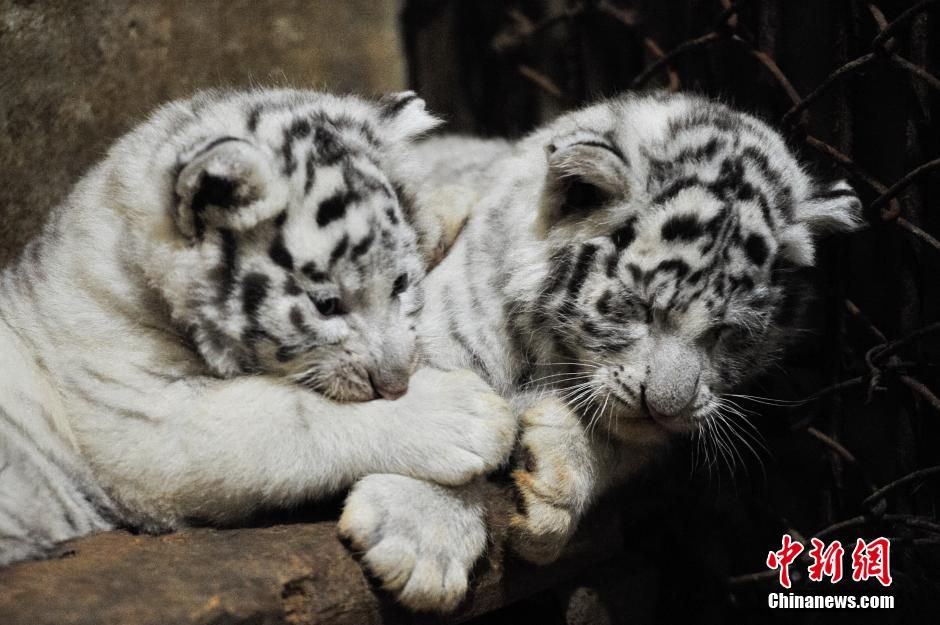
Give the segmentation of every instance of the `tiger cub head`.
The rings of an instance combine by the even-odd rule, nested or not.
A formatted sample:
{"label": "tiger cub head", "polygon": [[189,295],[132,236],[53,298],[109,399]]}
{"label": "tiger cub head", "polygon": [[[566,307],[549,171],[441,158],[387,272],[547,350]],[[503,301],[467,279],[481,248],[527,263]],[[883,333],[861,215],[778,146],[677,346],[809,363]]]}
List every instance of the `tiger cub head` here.
{"label": "tiger cub head", "polygon": [[[421,281],[425,271],[408,199],[409,141],[438,124],[412,92],[396,94],[376,102],[303,91],[260,91],[249,93],[208,93],[163,108],[137,133],[117,147],[115,156],[124,164],[116,188],[134,224],[135,245],[147,256],[146,273],[167,299],[175,322],[183,328],[210,369],[220,376],[266,373],[285,375],[311,389],[343,402],[397,397],[405,393],[416,359],[414,320],[422,305]],[[141,153],[150,146],[152,157]]]}
{"label": "tiger cub head", "polygon": [[860,201],[846,182],[826,184],[813,178],[800,166],[780,136],[758,119],[704,98],[670,94],[625,97],[566,115],[532,139],[544,153],[539,213],[534,227],[544,249],[545,269],[533,285],[537,324],[557,361],[576,364],[578,387],[572,394],[587,417],[630,440],[652,436],[666,441],[670,432],[714,432],[738,411],[725,395],[749,377],[765,370],[793,332],[796,304],[807,294],[790,282],[794,269],[814,264],[815,238],[826,231],[850,231],[860,226]]}

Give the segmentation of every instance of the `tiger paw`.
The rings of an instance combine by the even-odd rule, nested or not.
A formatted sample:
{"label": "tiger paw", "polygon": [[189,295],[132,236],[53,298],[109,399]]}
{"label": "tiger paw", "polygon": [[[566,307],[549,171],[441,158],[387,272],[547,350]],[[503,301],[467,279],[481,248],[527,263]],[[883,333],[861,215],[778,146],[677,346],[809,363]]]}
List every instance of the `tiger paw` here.
{"label": "tiger paw", "polygon": [[473,485],[460,488],[448,488],[402,476],[373,474],[361,479],[348,495],[339,524],[339,532],[361,556],[361,564],[402,604],[413,611],[447,613],[454,610],[466,595],[471,567],[485,550],[486,529],[481,498]]}
{"label": "tiger paw", "polygon": [[576,528],[594,484],[594,474],[589,445],[582,425],[577,417],[557,397],[540,401],[521,416],[521,443],[522,459],[512,476],[520,510],[510,519],[510,545],[514,552],[526,560],[538,564],[547,564],[558,558]]}

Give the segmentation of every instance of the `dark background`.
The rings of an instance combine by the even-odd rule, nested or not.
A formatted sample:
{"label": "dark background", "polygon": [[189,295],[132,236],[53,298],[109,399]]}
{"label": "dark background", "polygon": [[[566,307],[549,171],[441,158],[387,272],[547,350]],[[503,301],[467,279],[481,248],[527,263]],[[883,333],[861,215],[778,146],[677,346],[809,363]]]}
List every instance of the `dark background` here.
{"label": "dark background", "polygon": [[[686,622],[691,623],[940,622],[940,523],[937,518],[940,454],[940,203],[940,134],[938,130],[940,3],[887,0],[557,0],[207,1],[35,2],[0,0],[0,266],[8,262],[42,225],[45,213],[114,140],[159,103],[208,86],[286,85],[368,93],[415,87],[452,130],[516,137],[559,112],[629,88],[690,89],[712,95],[768,119],[822,174],[849,178],[866,204],[867,231],[826,241],[818,269],[808,275],[818,292],[798,345],[775,371],[749,389],[754,395],[803,403],[782,407],[748,403],[767,450],[743,454],[736,467],[690,470],[691,449],[681,449],[645,482],[611,499],[627,519],[624,535],[634,566],[628,571],[615,561],[585,577],[584,585],[541,593],[482,619],[490,623]],[[891,536],[893,586],[796,582],[795,593],[895,594],[895,611],[843,612],[766,609],[767,592],[780,590],[763,563],[786,530],[807,540],[823,530],[851,550],[856,537]],[[914,476],[870,500],[871,494],[905,476]]]}

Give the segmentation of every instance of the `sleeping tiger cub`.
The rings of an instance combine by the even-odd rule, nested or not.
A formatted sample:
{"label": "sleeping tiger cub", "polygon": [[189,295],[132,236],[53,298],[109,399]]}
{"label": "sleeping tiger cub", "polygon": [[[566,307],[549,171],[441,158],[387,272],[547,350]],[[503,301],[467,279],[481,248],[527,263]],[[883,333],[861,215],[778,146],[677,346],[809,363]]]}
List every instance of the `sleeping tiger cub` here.
{"label": "sleeping tiger cub", "polygon": [[[457,138],[430,139],[419,150],[431,173],[417,196],[431,202],[454,197],[471,206],[471,219],[445,261],[424,281],[428,300],[417,329],[431,362],[444,368],[472,368],[513,403],[521,417],[520,454],[513,477],[522,505],[510,522],[511,548],[530,561],[545,564],[558,556],[587,508],[599,495],[650,464],[676,437],[699,433],[707,446],[735,415],[723,396],[752,375],[766,369],[791,335],[805,290],[791,280],[793,269],[814,264],[815,238],[826,231],[849,231],[860,226],[860,202],[846,183],[823,184],[803,170],[778,134],[756,118],[700,97],[673,93],[623,96],[563,116],[515,143]],[[487,543],[482,481],[462,488],[445,488],[403,476],[375,475],[360,481],[349,495],[340,525],[371,571],[409,607],[426,610],[452,610],[465,595],[469,571]]]}
{"label": "sleeping tiger cub", "polygon": [[461,484],[505,461],[514,437],[514,422],[506,404],[472,372],[416,371],[415,322],[423,304],[424,261],[440,252],[440,237],[449,225],[415,213],[409,180],[419,179],[410,142],[438,123],[410,91],[375,102],[306,91],[211,92],[165,106],[121,140],[52,213],[45,230],[0,277],[0,565],[42,555],[59,541],[124,524],[152,531],[173,529],[192,520],[221,523],[240,519],[260,508],[292,505],[333,494],[366,474],[392,472],[445,484]]}

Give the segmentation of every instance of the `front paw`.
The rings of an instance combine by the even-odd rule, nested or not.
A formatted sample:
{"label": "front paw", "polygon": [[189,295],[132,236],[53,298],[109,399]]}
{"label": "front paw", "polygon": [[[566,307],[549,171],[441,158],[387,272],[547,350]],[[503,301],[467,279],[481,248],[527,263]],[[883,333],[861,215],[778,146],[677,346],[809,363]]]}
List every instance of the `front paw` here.
{"label": "front paw", "polygon": [[594,474],[589,445],[580,422],[559,399],[549,398],[538,403],[522,415],[521,456],[519,466],[512,474],[520,510],[510,519],[510,545],[515,552],[526,560],[538,564],[547,564],[558,558],[576,528],[594,483]]}
{"label": "front paw", "polygon": [[478,476],[496,469],[507,461],[515,439],[515,420],[509,405],[487,384],[477,375],[469,371],[446,372],[424,369],[414,375],[409,393],[401,400],[403,409],[407,409],[410,435],[402,443],[404,450],[397,472],[447,485],[461,485]]}
{"label": "front paw", "polygon": [[399,475],[371,475],[359,481],[348,496],[339,523],[339,531],[362,556],[362,563],[401,604],[414,611],[449,612],[456,608],[466,594],[470,568],[482,553],[486,543],[486,531],[481,501],[473,489],[453,490]]}

